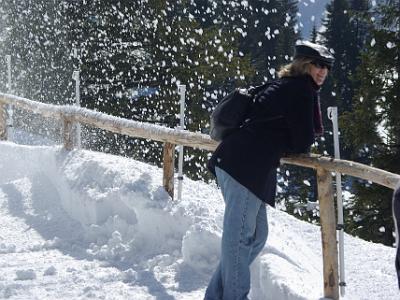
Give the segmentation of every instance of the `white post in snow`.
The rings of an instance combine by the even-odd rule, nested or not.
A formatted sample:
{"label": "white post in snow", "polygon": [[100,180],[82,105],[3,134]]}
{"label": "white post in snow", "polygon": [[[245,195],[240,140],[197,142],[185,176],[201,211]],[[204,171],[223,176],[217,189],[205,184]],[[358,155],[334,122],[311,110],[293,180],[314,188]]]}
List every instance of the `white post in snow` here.
{"label": "white post in snow", "polygon": [[[9,141],[13,141],[13,133],[14,135],[13,128],[13,109],[12,105],[8,105],[7,110],[7,115],[8,115],[6,124],[7,126],[7,138]],[[12,84],[11,55],[6,55],[7,71],[7,91],[10,95],[12,92]]]}
{"label": "white post in snow", "polygon": [[[73,56],[77,61],[78,59],[78,65],[77,70],[73,71],[73,76],[72,76],[75,81],[75,89],[76,103],[75,101],[76,106],[80,107],[80,59],[77,48],[73,48]],[[81,147],[81,125],[80,123],[76,123],[75,125],[74,123],[75,135],[75,139],[74,143],[76,147],[76,148],[80,149]]]}
{"label": "white post in snow", "polygon": [[[79,70],[75,70],[74,72],[73,70],[73,75],[72,77],[75,81],[75,90],[76,102],[76,106],[80,107],[80,72]],[[76,131],[75,134],[75,144],[76,148],[80,149],[81,147],[81,127],[80,123],[76,123],[75,126]]]}
{"label": "white post in snow", "polygon": [[[339,172],[336,172],[336,191],[337,199],[338,219],[337,228],[339,236],[338,241],[339,239],[339,281],[340,293],[342,297],[345,295],[345,288],[346,284],[345,279],[344,256],[344,231],[343,208],[342,192],[341,175]],[[333,125],[334,149],[334,156],[336,159],[340,159],[339,141],[338,122],[338,112],[337,107],[328,107],[328,118],[332,121]]]}
{"label": "white post in snow", "polygon": [[[177,128],[182,130],[185,129],[185,124],[184,120],[185,114],[185,98],[186,86],[184,85],[178,85],[178,92],[180,95],[180,126]],[[183,145],[179,145],[179,150],[178,171],[178,200],[182,200],[182,192],[183,172]]]}

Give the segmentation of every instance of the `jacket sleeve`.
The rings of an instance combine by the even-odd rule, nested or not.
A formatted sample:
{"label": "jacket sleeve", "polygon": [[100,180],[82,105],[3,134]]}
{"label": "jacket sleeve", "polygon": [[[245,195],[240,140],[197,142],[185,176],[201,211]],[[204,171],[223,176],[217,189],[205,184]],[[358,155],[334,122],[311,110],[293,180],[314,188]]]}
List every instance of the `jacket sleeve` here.
{"label": "jacket sleeve", "polygon": [[286,114],[287,123],[289,131],[289,148],[290,153],[309,153],[311,145],[313,144],[315,139],[313,119],[314,115],[313,111],[314,107],[314,92],[306,84],[297,84],[294,86],[288,87]]}

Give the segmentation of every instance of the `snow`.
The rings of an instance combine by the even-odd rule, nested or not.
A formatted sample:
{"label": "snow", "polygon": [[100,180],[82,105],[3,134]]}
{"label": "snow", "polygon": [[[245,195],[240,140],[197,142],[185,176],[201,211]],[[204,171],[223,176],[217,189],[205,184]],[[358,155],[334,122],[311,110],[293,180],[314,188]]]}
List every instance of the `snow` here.
{"label": "snow", "polygon": [[[82,150],[66,151],[58,146],[23,146],[8,142],[0,142],[0,294],[0,298],[11,299],[163,299],[197,300],[202,299],[208,281],[218,261],[223,211],[223,200],[216,186],[185,178],[182,201],[171,201],[161,186],[162,169],[131,159]],[[323,299],[323,293],[320,227],[299,220],[281,211],[268,208],[269,234],[267,245],[252,266],[252,300],[278,300]],[[399,299],[394,263],[395,249],[378,244],[373,244],[345,234],[346,295],[343,299],[353,300],[362,299]]]}

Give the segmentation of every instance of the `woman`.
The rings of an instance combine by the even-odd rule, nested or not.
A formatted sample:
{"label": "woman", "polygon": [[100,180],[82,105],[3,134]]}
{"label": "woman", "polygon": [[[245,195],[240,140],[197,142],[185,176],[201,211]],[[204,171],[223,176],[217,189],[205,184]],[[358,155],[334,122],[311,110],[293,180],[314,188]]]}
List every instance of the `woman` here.
{"label": "woman", "polygon": [[226,204],[223,225],[222,245],[220,262],[210,282],[205,295],[205,300],[239,300],[246,299],[250,289],[250,265],[264,247],[268,232],[266,204],[275,206],[276,172],[281,157],[287,154],[308,153],[316,135],[321,135],[323,130],[319,105],[318,91],[333,64],[334,58],[326,48],[320,45],[305,41],[296,44],[293,62],[282,68],[278,74],[279,79],[273,82],[263,91],[257,95],[248,118],[241,128],[223,140],[214,153],[209,162],[209,169],[216,176]]}

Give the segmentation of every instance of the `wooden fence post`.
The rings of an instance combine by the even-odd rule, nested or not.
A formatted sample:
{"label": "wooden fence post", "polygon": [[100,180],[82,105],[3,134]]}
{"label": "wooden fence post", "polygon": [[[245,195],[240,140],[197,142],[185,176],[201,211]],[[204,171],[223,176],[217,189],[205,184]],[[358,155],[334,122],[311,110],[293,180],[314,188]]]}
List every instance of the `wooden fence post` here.
{"label": "wooden fence post", "polygon": [[168,194],[170,195],[173,200],[174,196],[174,167],[175,149],[175,145],[168,142],[164,144],[163,157],[163,185]]}
{"label": "wooden fence post", "polygon": [[331,173],[325,169],[317,168],[318,195],[320,210],[321,235],[322,239],[323,263],[324,289],[324,297],[336,300],[339,299],[338,272],[338,256],[336,232],[336,223],[334,202],[332,180]]}
{"label": "wooden fence post", "polygon": [[7,140],[7,105],[5,104],[0,103],[0,140]]}
{"label": "wooden fence post", "polygon": [[67,150],[73,150],[74,146],[74,124],[71,118],[66,118],[68,117],[64,116],[63,117],[62,135],[64,148]]}

